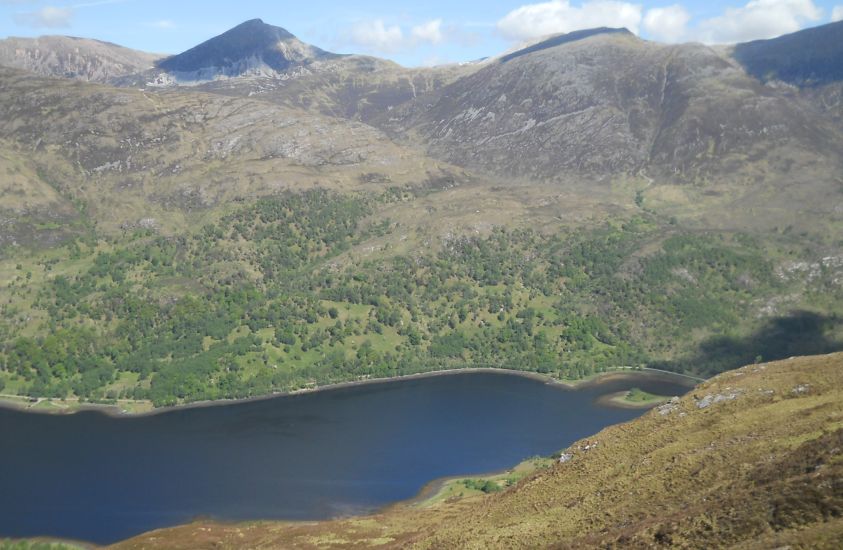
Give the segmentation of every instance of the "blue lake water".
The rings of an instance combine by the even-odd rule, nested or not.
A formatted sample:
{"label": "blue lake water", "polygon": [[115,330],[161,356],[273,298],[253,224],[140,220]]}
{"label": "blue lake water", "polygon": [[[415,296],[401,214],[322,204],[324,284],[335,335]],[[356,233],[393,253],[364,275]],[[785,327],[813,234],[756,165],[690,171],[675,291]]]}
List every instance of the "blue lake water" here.
{"label": "blue lake water", "polygon": [[530,456],[551,454],[610,425],[630,420],[645,411],[610,407],[596,403],[600,396],[634,386],[663,395],[681,395],[689,389],[681,380],[652,377],[612,380],[571,391],[523,377],[501,373],[467,373],[340,388],[327,391],[212,407],[179,409],[144,417],[112,417],[94,411],[68,415],[43,415],[0,409],[0,537],[52,536],[102,543],[114,542],[156,528],[184,523],[201,516],[225,520],[270,519],[319,519],[371,511],[393,502],[410,498],[435,478],[503,470]]}

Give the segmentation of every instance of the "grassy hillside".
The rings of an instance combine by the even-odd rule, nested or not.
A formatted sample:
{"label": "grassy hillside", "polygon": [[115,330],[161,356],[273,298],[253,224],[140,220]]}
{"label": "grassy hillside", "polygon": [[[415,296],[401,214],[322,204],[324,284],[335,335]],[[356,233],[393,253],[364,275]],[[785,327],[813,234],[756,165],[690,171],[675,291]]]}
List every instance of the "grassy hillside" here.
{"label": "grassy hillside", "polygon": [[[0,395],[164,405],[200,400],[252,396],[336,382],[469,366],[507,367],[574,379],[616,367],[652,366],[707,376],[754,361],[838,350],[843,346],[843,253],[839,177],[825,165],[746,180],[729,175],[684,185],[611,169],[612,175],[577,176],[554,168],[552,181],[529,181],[530,170],[481,177],[394,142],[373,126],[320,113],[321,107],[224,96],[183,89],[153,92],[42,78],[4,68],[0,72],[0,162],[0,296]],[[354,56],[334,78],[290,81],[288,92],[316,87],[335,100],[349,98],[350,118],[384,105],[381,93],[434,93],[470,79],[492,78],[508,96],[484,95],[497,109],[536,89],[523,83],[517,65],[535,66],[535,81],[557,76],[556,63],[578,71],[566,52],[587,52],[588,38],[468,69],[420,73],[408,81],[400,71]],[[669,50],[619,36],[597,37],[605,64],[581,76],[593,87],[604,89],[602,75],[617,63],[615,43],[649,51],[660,60]],[[609,103],[666,92],[649,86],[644,90],[616,90]],[[703,60],[731,73],[717,53],[706,50]],[[795,129],[813,125],[788,104]],[[474,101],[486,86],[472,86],[459,98]],[[523,143],[519,163],[538,158],[523,139]],[[374,73],[358,81],[346,77],[368,68]],[[493,75],[513,77],[521,84],[510,87]],[[809,150],[823,156],[836,140]],[[748,94],[758,84],[739,79]],[[556,128],[559,137],[582,134]],[[779,129],[794,139],[808,134]]]}
{"label": "grassy hillside", "polygon": [[343,381],[470,366],[499,367],[540,372],[564,379],[576,379],[615,367],[650,366],[707,376],[754,361],[841,349],[843,297],[836,282],[843,276],[843,259],[824,255],[824,242],[730,232],[690,231],[643,210],[627,212],[620,218],[546,232],[517,225],[489,224],[482,230],[431,233],[431,221],[411,223],[418,209],[455,208],[446,190],[393,188],[381,193],[340,194],[323,190],[276,195],[228,209],[192,232],[172,237],[141,227],[110,238],[92,232],[63,246],[27,256],[13,254],[0,262],[3,277],[0,331],[0,393],[104,401],[131,399],[166,405],[198,400],[252,396]]}
{"label": "grassy hillside", "polygon": [[206,522],[157,531],[119,544],[114,548],[383,548],[536,548],[646,547],[839,548],[843,540],[843,353],[749,366],[725,373],[697,387],[681,399],[661,406],[635,421],[607,429],[564,450],[567,462],[524,464],[535,471],[504,490],[484,492],[485,480],[469,480],[467,490],[429,505],[398,506],[375,516],[326,522],[298,523],[259,522],[229,525]]}
{"label": "grassy hillside", "polygon": [[30,541],[26,540],[20,541],[0,540],[0,550],[82,550],[83,546],[66,543],[46,541]]}

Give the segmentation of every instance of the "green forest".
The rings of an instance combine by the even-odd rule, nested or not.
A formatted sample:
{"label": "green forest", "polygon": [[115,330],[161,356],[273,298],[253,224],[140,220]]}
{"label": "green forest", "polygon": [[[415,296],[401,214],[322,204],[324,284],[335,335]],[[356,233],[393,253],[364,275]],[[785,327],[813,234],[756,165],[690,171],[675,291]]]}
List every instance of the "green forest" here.
{"label": "green forest", "polygon": [[[189,234],[166,237],[148,229],[126,230],[122,236],[103,237],[93,230],[51,252],[37,252],[17,266],[0,305],[0,393],[106,402],[122,399],[151,400],[156,407],[200,400],[256,396],[346,381],[464,367],[489,367],[532,371],[571,381],[617,367],[652,367],[707,376],[758,360],[837,349],[843,293],[829,272],[797,280],[777,272],[777,260],[794,253],[779,241],[738,233],[688,231],[648,213],[581,229],[553,232],[498,227],[483,235],[452,236],[433,246],[363,255],[354,253],[363,244],[398,231],[401,224],[377,213],[405,194],[398,189],[375,195],[313,191],[278,195],[240,206]],[[774,315],[760,314],[775,296],[787,295],[796,284],[804,297],[800,309]]]}

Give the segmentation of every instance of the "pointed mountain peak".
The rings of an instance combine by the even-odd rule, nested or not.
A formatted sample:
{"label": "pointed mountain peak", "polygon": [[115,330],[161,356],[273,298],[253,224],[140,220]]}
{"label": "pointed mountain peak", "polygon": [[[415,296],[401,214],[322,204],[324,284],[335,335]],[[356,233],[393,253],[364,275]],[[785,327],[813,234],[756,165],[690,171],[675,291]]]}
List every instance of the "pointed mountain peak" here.
{"label": "pointed mountain peak", "polygon": [[295,38],[293,34],[281,27],[271,25],[266,23],[261,18],[255,18],[242,23],[225,32],[217,38],[228,37],[238,37],[245,34],[244,38],[250,37],[256,40],[283,40]]}
{"label": "pointed mountain peak", "polygon": [[332,58],[338,56],[300,41],[293,34],[282,28],[264,23],[261,19],[253,19],[244,22],[223,33],[184,52],[161,61],[158,67],[172,73],[194,74],[188,78],[200,80],[222,76],[230,77],[256,71],[267,71],[282,72],[323,59]]}

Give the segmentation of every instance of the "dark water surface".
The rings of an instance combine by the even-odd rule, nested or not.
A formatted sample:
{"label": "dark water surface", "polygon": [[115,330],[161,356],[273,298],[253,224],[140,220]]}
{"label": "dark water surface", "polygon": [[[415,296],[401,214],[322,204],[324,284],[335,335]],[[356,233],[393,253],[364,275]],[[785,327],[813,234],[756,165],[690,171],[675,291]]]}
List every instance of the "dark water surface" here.
{"label": "dark water surface", "polygon": [[395,381],[231,405],[176,410],[153,416],[116,418],[93,411],[64,416],[35,414],[0,409],[0,538],[45,535],[104,543],[117,541],[152,529],[183,523],[202,515],[225,520],[266,519],[316,519],[370,511],[389,503],[413,497],[423,485],[435,478],[501,470],[533,455],[548,455],[607,426],[632,419],[644,411],[607,407],[594,402],[599,396],[635,386],[658,394],[681,395],[688,386],[648,377],[609,381],[574,391],[518,376],[494,373],[473,373]]}

